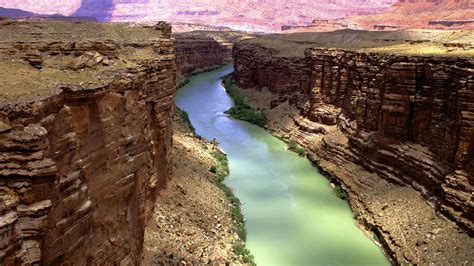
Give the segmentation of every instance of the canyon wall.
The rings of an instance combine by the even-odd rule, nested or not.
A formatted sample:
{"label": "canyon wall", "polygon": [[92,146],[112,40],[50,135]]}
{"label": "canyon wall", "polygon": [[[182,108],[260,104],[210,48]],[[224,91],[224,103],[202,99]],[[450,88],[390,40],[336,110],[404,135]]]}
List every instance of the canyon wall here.
{"label": "canyon wall", "polygon": [[216,39],[206,34],[201,34],[183,33],[181,34],[174,34],[174,38],[176,39],[176,60],[179,71],[184,75],[189,75],[196,71],[213,68],[231,62],[232,60],[232,43],[225,41]]}
{"label": "canyon wall", "polygon": [[326,116],[320,105],[327,104],[341,109],[337,115],[343,114],[346,118],[356,121],[356,130],[348,134],[350,149],[366,169],[392,181],[411,185],[419,190],[429,198],[436,197],[435,202],[441,210],[472,233],[474,228],[474,207],[471,200],[473,188],[474,164],[474,85],[472,63],[470,59],[454,58],[411,57],[315,49],[307,52],[311,67],[310,103],[304,114],[312,120],[323,122],[337,122],[337,117]]}
{"label": "canyon wall", "polygon": [[346,18],[350,22],[355,23],[358,27],[369,30],[387,29],[390,30],[402,28],[445,29],[454,29],[458,30],[465,29],[474,29],[474,22],[472,19],[474,16],[474,2],[470,0],[400,0],[391,7],[382,13],[365,16],[358,16]]}
{"label": "canyon wall", "polygon": [[473,170],[474,142],[474,85],[472,60],[460,58],[439,58],[354,52],[332,49],[308,49],[304,58],[286,58],[272,57],[272,51],[259,46],[237,44],[234,52],[236,68],[235,76],[238,86],[244,89],[253,88],[266,88],[286,99],[296,93],[301,94],[294,98],[296,103],[306,100],[304,106],[300,106],[303,115],[313,121],[329,125],[335,125],[340,122],[340,115],[356,123],[354,131],[346,132],[349,138],[349,147],[357,158],[357,162],[364,165],[369,171],[374,171],[384,178],[422,188],[427,197],[435,196],[440,208],[470,231],[473,231],[474,212],[471,199]]}
{"label": "canyon wall", "polygon": [[[102,265],[107,264],[136,265],[140,262],[143,245],[144,226],[152,211],[157,190],[165,186],[171,174],[172,116],[174,106],[175,74],[174,42],[171,38],[169,25],[161,24],[154,28],[132,27],[128,25],[111,26],[104,24],[72,24],[60,22],[40,22],[22,23],[12,22],[2,27],[2,62],[13,61],[9,69],[19,68],[19,73],[37,72],[32,63],[40,64],[42,79],[36,88],[27,83],[36,79],[33,73],[28,81],[19,74],[13,82],[3,77],[2,89],[18,94],[13,98],[2,90],[0,113],[0,260],[3,265],[32,264],[83,264]],[[98,37],[84,28],[100,30]],[[91,50],[95,54],[92,60],[86,60]],[[60,84],[55,88],[51,82],[59,80]],[[58,29],[51,37],[50,28]],[[122,34],[128,30],[136,34]],[[147,57],[142,58],[140,53],[147,53]],[[74,62],[65,66],[61,64],[70,61]],[[33,31],[36,38],[30,39]],[[118,63],[127,61],[127,66]]]}
{"label": "canyon wall", "polygon": [[178,69],[178,80],[197,72],[221,66],[232,62],[232,50],[234,43],[247,38],[252,38],[252,36],[242,32],[220,31],[197,31],[193,32],[172,34],[176,41],[176,61]]}
{"label": "canyon wall", "polygon": [[351,15],[380,13],[388,8],[396,0],[323,0],[319,1],[299,0],[278,0],[270,2],[261,0],[244,1],[228,0],[202,0],[198,2],[186,0],[105,0],[98,1],[90,0],[72,0],[65,3],[52,0],[0,0],[0,6],[24,10],[44,15],[57,14],[69,16],[78,16],[93,17],[100,21],[127,21],[142,22],[164,20],[171,22],[183,22],[203,24],[217,26],[227,26],[237,30],[262,31],[279,31],[282,25],[297,25],[309,23],[314,19],[330,19],[341,18]]}
{"label": "canyon wall", "polygon": [[[359,220],[377,234],[388,254],[398,263],[419,263],[440,262],[453,263],[469,259],[469,251],[460,251],[458,246],[473,247],[473,239],[466,235],[462,238],[455,226],[451,233],[424,241],[425,237],[431,235],[434,230],[430,224],[447,223],[441,218],[436,218],[433,210],[405,187],[413,188],[440,212],[448,217],[472,237],[474,226],[474,210],[472,195],[474,188],[474,84],[473,62],[471,58],[398,55],[384,53],[325,48],[307,48],[304,56],[281,56],[277,50],[252,41],[237,43],[234,49],[235,77],[237,85],[242,88],[251,104],[267,109],[269,116],[269,127],[278,135],[296,140],[307,149],[308,157],[319,165],[326,174],[342,184],[351,195],[351,204]],[[441,247],[452,241],[452,247],[442,251]],[[436,252],[445,253],[439,258],[429,257]],[[401,198],[411,199],[403,204]],[[391,220],[384,220],[387,214]]]}

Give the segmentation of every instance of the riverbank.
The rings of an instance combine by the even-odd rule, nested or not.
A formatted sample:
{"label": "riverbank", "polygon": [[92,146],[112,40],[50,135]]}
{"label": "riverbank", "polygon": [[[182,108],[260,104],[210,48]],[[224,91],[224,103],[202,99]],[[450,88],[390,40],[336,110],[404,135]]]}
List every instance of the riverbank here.
{"label": "riverbank", "polygon": [[[309,159],[316,164],[330,181],[341,186],[348,195],[348,201],[354,214],[354,218],[361,229],[370,237],[380,244],[386,254],[394,263],[399,264],[413,263],[418,264],[440,263],[445,264],[461,264],[472,261],[473,240],[462,230],[452,222],[442,216],[413,188],[390,182],[366,170],[361,166],[346,159],[351,156],[347,138],[337,127],[312,122],[300,115],[300,110],[294,106],[290,104],[288,100],[281,101],[278,96],[264,88],[259,90],[239,90],[245,97],[246,102],[255,109],[265,110],[268,121],[266,128],[275,136],[290,140],[296,140],[305,150]],[[326,153],[329,148],[331,153]]]}
{"label": "riverbank", "polygon": [[234,70],[229,66],[192,78],[190,84],[177,92],[177,106],[188,112],[197,133],[209,139],[219,140],[219,146],[227,153],[231,172],[224,182],[244,204],[242,210],[246,220],[247,238],[246,244],[255,256],[255,263],[265,265],[283,264],[288,265],[334,264],[387,265],[387,261],[380,249],[355,226],[349,206],[343,201],[334,196],[330,184],[307,159],[298,156],[287,150],[285,143],[274,137],[262,128],[229,117],[223,113],[235,105],[223,88],[221,78]]}
{"label": "riverbank", "polygon": [[[230,202],[229,198],[219,185],[221,178],[228,174],[228,166],[216,143],[212,143],[195,135],[189,127],[188,122],[176,111],[173,123],[174,128],[172,157],[174,156],[173,175],[166,188],[159,193],[156,203],[155,210],[150,221],[145,230],[143,265],[178,264],[188,263],[195,264],[241,264],[250,262],[249,254],[245,252],[243,242],[237,233],[237,228],[241,228],[235,220],[236,213],[235,204]],[[235,249],[239,249],[237,255]]]}

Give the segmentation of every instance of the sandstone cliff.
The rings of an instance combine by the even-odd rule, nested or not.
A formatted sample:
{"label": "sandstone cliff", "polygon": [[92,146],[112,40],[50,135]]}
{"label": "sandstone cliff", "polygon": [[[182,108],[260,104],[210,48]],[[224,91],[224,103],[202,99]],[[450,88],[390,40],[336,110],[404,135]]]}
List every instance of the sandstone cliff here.
{"label": "sandstone cliff", "polygon": [[[400,0],[391,7],[385,11],[378,14],[363,16],[348,17],[347,21],[358,24],[362,28],[370,30],[377,29],[384,29],[393,30],[391,27],[404,28],[445,29],[474,29],[474,22],[472,19],[474,16],[474,2],[469,0]],[[383,28],[380,26],[392,26]]]}
{"label": "sandstone cliff", "polygon": [[178,81],[191,74],[210,69],[232,62],[232,50],[234,43],[244,39],[252,38],[251,35],[242,32],[220,31],[193,31],[195,32],[179,33],[173,34],[173,36],[176,40],[176,59],[178,70]]}
{"label": "sandstone cliff", "polygon": [[93,17],[100,21],[128,21],[141,22],[163,20],[174,22],[185,22],[219,26],[228,26],[235,30],[268,31],[280,30],[282,25],[296,25],[308,23],[315,19],[328,19],[341,18],[350,15],[379,13],[387,9],[396,0],[321,0],[317,1],[305,0],[274,0],[270,2],[262,0],[241,1],[233,0],[202,0],[198,2],[186,0],[74,0],[67,1],[45,0],[38,1],[27,0],[0,0],[0,6],[11,8],[21,9],[40,14],[59,14],[69,16]]}
{"label": "sandstone cliff", "polygon": [[175,85],[175,62],[173,44],[168,25],[162,23],[154,28],[133,27],[126,24],[111,25],[88,23],[2,21],[0,48],[1,66],[0,151],[0,262],[5,265],[28,264],[115,264],[130,265],[139,263],[143,246],[144,224],[151,214],[157,189],[164,186],[170,175],[170,155]]}
{"label": "sandstone cliff", "polygon": [[[269,127],[279,135],[295,139],[307,149],[309,158],[318,164],[336,182],[341,182],[346,190],[350,192],[350,202],[359,221],[377,235],[388,254],[398,263],[462,263],[473,260],[470,250],[474,247],[472,238],[474,223],[472,194],[474,190],[474,130],[473,126],[474,88],[472,57],[444,57],[413,55],[406,53],[391,54],[380,51],[371,53],[366,48],[354,49],[311,48],[308,43],[304,55],[287,53],[283,50],[297,50],[300,44],[288,42],[278,48],[275,43],[257,39],[239,43],[235,46],[234,53],[236,83],[242,88],[252,104],[268,110],[270,122]],[[435,213],[440,212],[456,223],[456,227]],[[466,233],[462,233],[458,227],[463,228]]]}

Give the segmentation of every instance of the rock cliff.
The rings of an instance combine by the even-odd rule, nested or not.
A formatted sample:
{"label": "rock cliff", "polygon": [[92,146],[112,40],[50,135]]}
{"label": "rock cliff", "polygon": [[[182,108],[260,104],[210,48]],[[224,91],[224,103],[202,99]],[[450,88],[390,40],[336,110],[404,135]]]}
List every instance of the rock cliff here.
{"label": "rock cliff", "polygon": [[[324,172],[336,182],[340,182],[350,195],[350,202],[360,223],[375,233],[389,255],[398,263],[461,263],[472,260],[472,254],[467,250],[474,248],[474,242],[471,237],[474,231],[473,201],[472,196],[474,189],[474,137],[473,118],[474,97],[473,62],[469,55],[457,57],[445,57],[399,53],[395,54],[358,48],[315,48],[307,47],[304,54],[282,54],[283,49],[296,50],[299,43],[288,44],[280,49],[258,39],[239,43],[234,48],[235,79],[253,105],[268,110],[269,126],[278,135],[296,140],[307,149],[309,158],[318,164]],[[457,226],[439,216],[438,212],[450,218]]]}
{"label": "rock cliff", "polygon": [[176,40],[176,60],[179,73],[178,74],[178,80],[179,80],[186,76],[205,70],[214,68],[232,62],[232,49],[235,42],[252,37],[251,35],[242,32],[220,31],[193,31],[195,32],[179,33],[173,34],[173,36]]}
{"label": "rock cliff", "polygon": [[270,2],[262,0],[241,1],[231,0],[202,0],[198,2],[186,0],[103,0],[99,1],[91,0],[74,0],[59,2],[55,0],[43,0],[39,1],[27,0],[0,0],[0,6],[8,8],[21,9],[40,14],[59,14],[69,16],[93,17],[100,21],[128,21],[141,22],[163,20],[174,22],[183,22],[203,24],[215,26],[227,26],[237,30],[264,31],[279,31],[282,25],[296,25],[309,23],[314,19],[330,19],[341,18],[351,15],[379,13],[387,9],[396,0],[322,0],[318,1],[300,0],[271,0],[271,8],[267,8]]}
{"label": "rock cliff", "polygon": [[0,48],[1,65],[0,106],[0,261],[5,265],[30,264],[91,264],[102,265],[108,263],[127,265],[137,264],[141,258],[145,222],[151,215],[157,190],[165,185],[171,173],[170,156],[175,85],[175,66],[174,47],[167,23],[145,28],[121,24],[112,25],[89,23],[2,21]]}
{"label": "rock cliff", "polygon": [[[474,16],[474,2],[467,0],[400,0],[391,7],[385,11],[378,14],[363,16],[347,17],[348,21],[354,23],[360,27],[368,30],[381,29],[378,25],[390,25],[399,28],[404,28],[443,29],[474,29],[474,23],[472,19]],[[393,28],[387,27],[384,29],[393,30]]]}

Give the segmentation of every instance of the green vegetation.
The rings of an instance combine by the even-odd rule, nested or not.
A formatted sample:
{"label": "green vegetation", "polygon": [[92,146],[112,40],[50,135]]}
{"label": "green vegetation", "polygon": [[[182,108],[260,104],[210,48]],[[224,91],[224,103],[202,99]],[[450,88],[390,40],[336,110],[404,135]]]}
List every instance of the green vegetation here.
{"label": "green vegetation", "polygon": [[244,262],[254,265],[253,258],[249,250],[245,248],[246,233],[245,226],[245,220],[241,212],[241,203],[239,199],[234,195],[231,189],[224,184],[225,177],[229,175],[228,159],[226,155],[219,150],[215,150],[210,153],[219,163],[219,167],[215,167],[216,172],[214,182],[224,193],[226,197],[230,204],[230,209],[232,217],[235,223],[235,227],[234,230],[239,237],[241,241],[236,241],[233,246],[233,250],[236,255],[241,256]]}
{"label": "green vegetation", "polygon": [[209,172],[213,173],[214,174],[218,173],[217,172],[217,167],[215,166],[211,166],[211,169],[210,167]]}
{"label": "green vegetation", "polygon": [[182,82],[177,85],[177,90],[180,89],[190,83],[190,78],[188,77],[186,78],[185,78]]}
{"label": "green vegetation", "polygon": [[298,144],[295,140],[290,140],[288,143],[288,149],[296,153],[300,156],[304,157],[306,154],[306,153],[305,149]]}
{"label": "green vegetation", "polygon": [[[217,149],[211,148],[206,145],[203,145],[203,149],[209,152],[215,158],[219,165],[212,165],[209,170],[214,176],[214,184],[223,191],[226,198],[229,203],[231,214],[235,224],[234,231],[239,237],[241,239],[235,241],[232,247],[235,254],[241,257],[243,262],[251,265],[255,265],[253,256],[245,246],[246,235],[245,222],[244,216],[241,212],[241,201],[233,194],[232,190],[223,183],[225,179],[229,174],[230,170],[228,164],[228,159],[226,154]],[[194,135],[196,135],[195,129],[190,121],[188,113],[176,107],[179,113]],[[182,83],[177,86],[178,88],[182,88],[190,82],[190,78],[186,78]],[[208,69],[206,70],[194,72],[192,75],[201,74],[199,73],[210,71],[215,69]],[[236,101],[247,106],[242,97]],[[265,117],[263,124],[260,122],[263,127],[267,119]]]}
{"label": "green vegetation", "polygon": [[232,79],[232,75],[229,75],[223,78],[223,83],[224,87],[231,98],[233,99],[235,106],[226,111],[225,113],[230,115],[232,118],[247,121],[251,123],[261,127],[265,127],[267,120],[266,114],[260,110],[256,110],[247,104],[243,95],[235,86]]}
{"label": "green vegetation", "polygon": [[254,259],[253,255],[251,255],[250,251],[247,249],[243,243],[234,243],[233,247],[233,252],[237,255],[242,257],[244,263],[246,263],[252,265],[257,265],[254,263]]}
{"label": "green vegetation", "polygon": [[347,198],[347,194],[342,188],[340,185],[337,185],[334,190],[335,191],[335,195],[339,198],[343,200],[346,200]]}
{"label": "green vegetation", "polygon": [[179,109],[181,108],[176,107],[181,117],[185,122],[188,127],[195,136],[196,134],[196,133],[195,129],[190,120],[189,115],[186,111]]}

